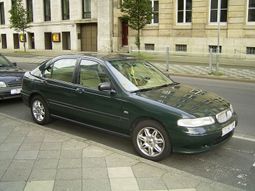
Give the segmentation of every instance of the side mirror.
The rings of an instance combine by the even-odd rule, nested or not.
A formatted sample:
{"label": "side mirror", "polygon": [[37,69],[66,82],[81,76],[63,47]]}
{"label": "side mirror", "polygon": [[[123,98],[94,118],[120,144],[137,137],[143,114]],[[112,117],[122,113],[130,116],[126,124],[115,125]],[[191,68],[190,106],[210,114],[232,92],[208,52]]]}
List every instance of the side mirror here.
{"label": "side mirror", "polygon": [[105,83],[100,83],[98,87],[98,90],[101,91],[108,91],[112,94],[115,94],[116,92],[112,87],[110,82],[103,82]]}
{"label": "side mirror", "polygon": [[14,64],[12,65],[16,67],[17,65],[17,63],[16,62],[11,63]]}

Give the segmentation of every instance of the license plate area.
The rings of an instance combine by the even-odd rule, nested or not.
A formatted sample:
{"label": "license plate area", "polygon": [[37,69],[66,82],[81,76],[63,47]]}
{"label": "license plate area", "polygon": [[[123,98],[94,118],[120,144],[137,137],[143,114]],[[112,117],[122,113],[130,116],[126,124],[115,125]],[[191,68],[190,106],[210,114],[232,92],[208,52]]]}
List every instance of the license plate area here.
{"label": "license plate area", "polygon": [[12,89],[10,93],[12,94],[10,95],[14,95],[22,93],[21,92],[21,88],[16,88],[18,89]]}
{"label": "license plate area", "polygon": [[232,131],[235,127],[235,121],[233,122],[227,126],[222,129],[222,136],[226,135],[227,134]]}

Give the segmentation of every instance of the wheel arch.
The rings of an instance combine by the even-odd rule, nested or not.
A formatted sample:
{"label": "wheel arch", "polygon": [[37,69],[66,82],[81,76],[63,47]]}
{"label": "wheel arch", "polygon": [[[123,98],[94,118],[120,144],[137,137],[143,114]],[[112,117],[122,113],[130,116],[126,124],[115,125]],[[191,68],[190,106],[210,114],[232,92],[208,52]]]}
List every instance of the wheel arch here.
{"label": "wheel arch", "polygon": [[155,118],[151,117],[141,116],[143,117],[139,117],[134,120],[133,121],[131,124],[130,130],[129,134],[130,132],[130,136],[132,136],[134,129],[139,122],[147,120],[151,120],[156,122],[159,123],[166,132],[168,137],[171,143],[172,138],[171,140],[171,135],[170,135],[168,130],[167,132],[166,126],[159,120]]}

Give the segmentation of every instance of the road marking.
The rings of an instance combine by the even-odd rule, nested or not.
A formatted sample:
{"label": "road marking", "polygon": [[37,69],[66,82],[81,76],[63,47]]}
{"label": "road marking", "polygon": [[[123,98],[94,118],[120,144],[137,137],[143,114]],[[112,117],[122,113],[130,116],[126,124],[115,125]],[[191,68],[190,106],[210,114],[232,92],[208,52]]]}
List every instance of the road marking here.
{"label": "road marking", "polygon": [[248,141],[255,142],[255,138],[246,136],[244,135],[234,135],[233,138],[235,138]]}
{"label": "road marking", "polygon": [[255,163],[254,161],[253,167],[255,167]]}

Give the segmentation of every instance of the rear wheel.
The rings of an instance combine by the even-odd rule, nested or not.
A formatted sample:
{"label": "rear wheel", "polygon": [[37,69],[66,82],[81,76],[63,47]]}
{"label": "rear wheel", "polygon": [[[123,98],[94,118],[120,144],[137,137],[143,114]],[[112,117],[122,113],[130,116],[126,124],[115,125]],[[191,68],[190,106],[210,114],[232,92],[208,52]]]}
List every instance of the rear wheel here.
{"label": "rear wheel", "polygon": [[50,116],[48,108],[46,103],[42,97],[40,96],[36,96],[32,98],[31,103],[31,113],[34,121],[39,124],[42,125],[47,124],[50,120]]}
{"label": "rear wheel", "polygon": [[164,128],[158,122],[151,120],[146,120],[139,122],[134,129],[132,138],[135,149],[141,156],[150,160],[157,161],[161,160],[167,156],[171,153],[171,146],[169,138]]}

